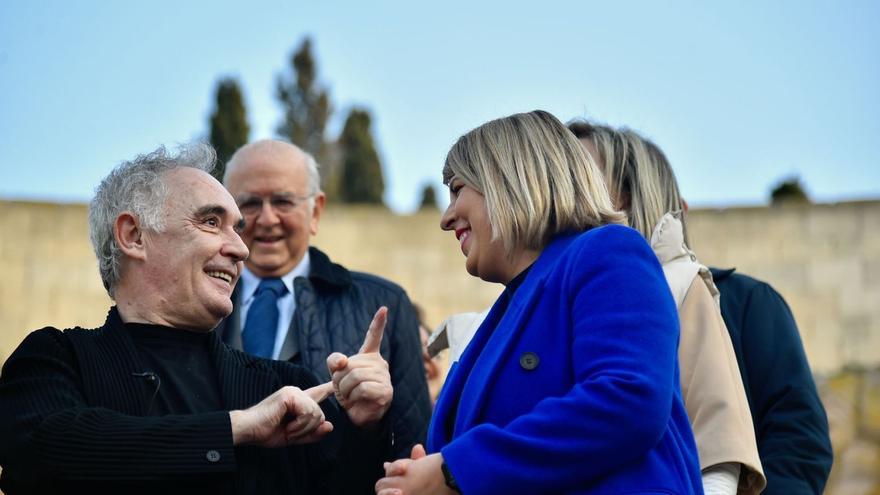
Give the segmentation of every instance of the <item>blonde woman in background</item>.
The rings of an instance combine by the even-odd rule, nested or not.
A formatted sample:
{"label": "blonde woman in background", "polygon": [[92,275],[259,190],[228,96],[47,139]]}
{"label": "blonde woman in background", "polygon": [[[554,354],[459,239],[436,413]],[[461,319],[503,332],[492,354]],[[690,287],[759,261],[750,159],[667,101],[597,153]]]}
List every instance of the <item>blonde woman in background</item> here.
{"label": "blonde woman in background", "polygon": [[602,171],[615,206],[627,213],[629,224],[647,238],[660,261],[679,310],[681,337],[679,349],[682,393],[698,447],[704,489],[707,494],[758,494],[767,484],[759,457],[751,414],[731,341],[720,312],[718,291],[707,267],[701,264],[689,246],[683,214],[686,206],[680,195],[674,174],[665,156],[657,146],[633,132],[585,122],[572,122],[568,127],[579,139]]}

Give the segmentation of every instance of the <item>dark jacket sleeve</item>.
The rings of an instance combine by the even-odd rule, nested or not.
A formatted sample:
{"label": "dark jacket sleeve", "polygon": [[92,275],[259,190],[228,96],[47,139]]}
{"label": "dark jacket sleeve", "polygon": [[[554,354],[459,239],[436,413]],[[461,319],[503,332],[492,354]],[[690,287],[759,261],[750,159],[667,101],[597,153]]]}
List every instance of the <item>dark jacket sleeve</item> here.
{"label": "dark jacket sleeve", "polygon": [[[372,428],[360,428],[353,424],[332,396],[320,403],[325,414],[325,418],[334,425],[333,431],[319,442],[305,446],[307,454],[305,458],[309,483],[307,492],[317,494],[346,495],[375,494],[374,485],[384,473],[382,465],[391,455],[391,427],[387,416]],[[274,361],[270,363],[279,375],[283,383],[298,386],[305,389],[319,384],[318,380],[305,369],[287,362]],[[295,463],[302,459],[295,454],[299,446],[291,446],[289,459]],[[299,466],[291,465],[291,472],[297,472]]]}
{"label": "dark jacket sleeve", "polygon": [[386,334],[391,340],[389,364],[392,382],[394,386],[394,396],[388,414],[392,420],[393,438],[393,453],[395,458],[409,458],[412,446],[417,443],[424,444],[431,415],[431,406],[422,357],[417,315],[406,293],[401,290],[393,305],[389,305],[389,319]]}
{"label": "dark jacket sleeve", "polygon": [[340,451],[331,471],[330,493],[341,495],[354,495],[359,494],[370,495],[375,493],[375,483],[384,475],[383,462],[391,455],[391,426],[387,418],[371,429],[362,429],[357,427],[349,421],[344,413],[339,413],[343,417],[337,423],[343,431],[341,439],[339,443]]}
{"label": "dark jacket sleeve", "polygon": [[[752,284],[739,302],[741,306],[737,327],[741,332],[741,372],[747,385],[761,461],[767,478],[766,495],[822,493],[831,468],[833,454],[825,411],[818,395],[795,321],[784,299],[767,284],[739,276]],[[723,303],[725,288],[721,287]]]}
{"label": "dark jacket sleeve", "polygon": [[[0,462],[8,475],[23,483],[29,480],[147,480],[184,475],[209,475],[234,472],[235,460],[228,412],[220,412],[186,416],[135,417],[104,408],[89,407],[83,395],[81,380],[72,348],[63,332],[48,328],[31,333],[5,363],[0,380]],[[108,377],[108,386],[112,386],[113,377]]]}

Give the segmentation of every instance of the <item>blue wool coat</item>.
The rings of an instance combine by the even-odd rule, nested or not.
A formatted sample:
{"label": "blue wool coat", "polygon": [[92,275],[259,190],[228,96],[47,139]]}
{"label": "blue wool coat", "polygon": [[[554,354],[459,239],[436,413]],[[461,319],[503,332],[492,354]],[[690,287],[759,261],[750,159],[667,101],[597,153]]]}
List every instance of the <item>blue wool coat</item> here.
{"label": "blue wool coat", "polygon": [[459,361],[452,367],[429,428],[428,451],[441,453],[464,494],[570,493],[575,494],[646,493],[683,494],[702,493],[696,448],[680,394],[677,357],[678,331],[677,311],[659,263],[640,233],[626,226],[603,226],[583,233],[558,236],[545,248],[513,296],[505,292],[496,303]]}

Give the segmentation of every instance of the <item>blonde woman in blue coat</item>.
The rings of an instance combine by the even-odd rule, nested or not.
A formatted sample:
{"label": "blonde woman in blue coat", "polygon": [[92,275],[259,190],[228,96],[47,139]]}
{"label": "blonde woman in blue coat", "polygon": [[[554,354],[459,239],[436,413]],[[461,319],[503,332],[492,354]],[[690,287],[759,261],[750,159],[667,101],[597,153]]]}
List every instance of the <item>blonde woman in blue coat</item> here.
{"label": "blonde woman in blue coat", "polygon": [[457,236],[469,274],[507,286],[458,362],[454,364],[437,403],[428,436],[427,452],[417,446],[411,457],[386,465],[386,475],[376,486],[379,495],[451,493],[479,494],[558,493],[583,494],[642,493],[683,494],[702,493],[696,449],[680,394],[677,357],[678,327],[676,308],[657,259],[640,233],[627,227],[625,216],[614,209],[598,170],[574,136],[555,117],[541,110],[491,121],[462,136],[448,154],[443,173],[450,190],[450,204],[441,221],[441,227]]}

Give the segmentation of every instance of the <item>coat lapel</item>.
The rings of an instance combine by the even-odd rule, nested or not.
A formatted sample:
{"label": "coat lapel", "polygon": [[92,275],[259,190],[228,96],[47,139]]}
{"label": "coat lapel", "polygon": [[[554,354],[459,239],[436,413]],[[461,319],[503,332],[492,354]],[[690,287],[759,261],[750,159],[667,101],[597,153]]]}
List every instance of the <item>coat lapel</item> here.
{"label": "coat lapel", "polygon": [[454,385],[460,388],[450,390],[452,397],[461,397],[453,431],[453,438],[478,424],[488,395],[485,391],[490,389],[503,368],[504,361],[509,358],[512,350],[527,322],[544,289],[547,277],[555,267],[562,253],[575,238],[577,234],[558,236],[545,248],[502,314],[498,300],[475,336],[475,345],[469,346],[462,357]]}
{"label": "coat lapel", "polygon": [[116,355],[117,359],[127,364],[130,368],[125,370],[121,375],[127,381],[126,385],[113,392],[119,396],[113,398],[110,407],[121,412],[139,415],[148,413],[150,406],[150,401],[145,398],[154,395],[152,387],[141,374],[148,372],[140,362],[139,354],[128,332],[121,328],[121,320],[119,320],[119,327],[113,328],[105,328],[106,336],[105,342],[108,346],[106,350]]}
{"label": "coat lapel", "polygon": [[290,361],[295,355],[299,353],[299,347],[297,337],[297,332],[295,325],[298,316],[294,314],[288,327],[288,330],[279,353],[278,359],[282,361]]}
{"label": "coat lapel", "polygon": [[277,376],[273,376],[261,359],[244,353],[231,350],[218,337],[211,340],[211,353],[217,373],[220,390],[224,406],[228,409],[245,409],[257,403],[281,387],[281,383]]}
{"label": "coat lapel", "polygon": [[[485,334],[480,349],[469,347],[465,354],[471,354],[459,373],[463,374],[465,368],[470,368],[466,381],[463,385],[459,407],[453,431],[453,437],[457,436],[475,425],[485,404],[486,391],[497,377],[503,360],[508,356],[522,329],[543,288],[544,275],[533,271],[529,273],[502,314],[491,314],[499,311],[495,306],[489,314],[495,317],[486,319],[489,324],[498,323],[491,326],[485,324],[477,331]],[[470,397],[474,400],[464,400]]]}
{"label": "coat lapel", "polygon": [[105,407],[127,414],[140,416],[148,413],[150,399],[156,387],[146,380],[145,371],[134,343],[125,329],[117,310],[114,306],[109,312],[104,325],[96,330],[72,329],[65,332],[73,346],[82,372],[84,391],[90,405]]}
{"label": "coat lapel", "polygon": [[460,365],[460,361],[453,361],[447,374],[447,378],[436,401],[434,410],[429,425],[426,442],[426,446],[428,453],[436,453],[445,445],[449,442],[449,436],[446,430],[446,422],[456,405],[455,398],[459,397],[463,382],[463,374],[456,371]]}
{"label": "coat lapel", "polygon": [[334,328],[332,322],[328,321],[329,315],[325,308],[328,303],[319,297],[318,292],[311,279],[297,277],[294,281],[294,289],[296,300],[296,309],[293,316],[288,336],[296,340],[302,364],[318,377],[321,382],[327,381],[331,378],[325,363],[327,349],[336,350],[331,341],[331,337],[338,329]]}
{"label": "coat lapel", "polygon": [[219,335],[222,341],[234,349],[243,349],[241,333],[241,319],[240,314],[241,302],[240,300],[242,283],[237,283],[231,296],[233,304],[233,309],[232,313],[222,320],[220,324],[215,328],[215,332]]}

